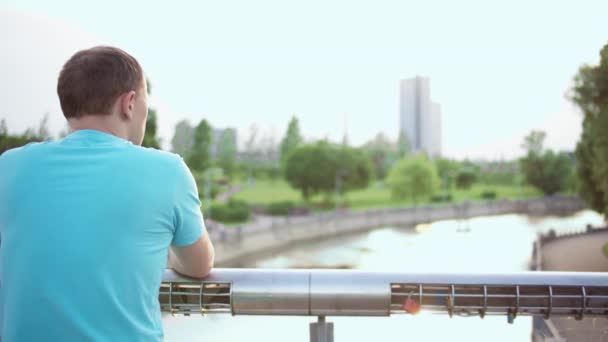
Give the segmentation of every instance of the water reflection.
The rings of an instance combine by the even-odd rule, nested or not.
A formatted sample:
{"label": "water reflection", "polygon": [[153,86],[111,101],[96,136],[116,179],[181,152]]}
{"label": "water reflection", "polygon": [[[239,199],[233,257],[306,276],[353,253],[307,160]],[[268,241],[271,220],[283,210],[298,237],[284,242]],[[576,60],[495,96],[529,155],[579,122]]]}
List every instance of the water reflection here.
{"label": "water reflection", "polygon": [[[260,260],[253,260],[245,267],[281,268],[296,267],[329,267],[352,268],[375,271],[498,272],[522,271],[527,269],[533,242],[537,234],[554,228],[557,232],[582,230],[586,224],[601,225],[604,220],[592,211],[583,211],[568,217],[532,217],[520,215],[510,215],[476,218],[464,221],[460,220],[439,221],[431,224],[413,228],[382,228],[363,234],[323,241],[313,244],[305,244],[278,255]],[[388,318],[359,318],[343,317],[333,318],[336,341],[368,341],[380,337],[393,340],[401,339],[486,341],[491,336],[492,341],[529,341],[531,334],[531,318],[518,317],[513,325],[507,324],[506,317],[486,317],[483,321],[477,317],[456,317],[451,319],[446,316],[422,313],[416,316],[396,316]],[[308,341],[308,323],[315,320],[311,317],[245,317],[211,316],[206,318],[196,317],[164,317],[167,341],[208,341],[215,338],[222,341],[262,340],[267,341]]]}

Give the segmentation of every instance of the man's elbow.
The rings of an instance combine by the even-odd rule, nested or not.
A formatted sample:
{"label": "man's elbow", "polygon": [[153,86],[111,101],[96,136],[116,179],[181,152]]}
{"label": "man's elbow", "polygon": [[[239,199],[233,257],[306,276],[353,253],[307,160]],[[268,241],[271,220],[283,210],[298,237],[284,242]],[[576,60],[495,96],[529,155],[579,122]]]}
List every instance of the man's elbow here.
{"label": "man's elbow", "polygon": [[201,267],[200,268],[196,273],[196,277],[201,278],[205,277],[210,273],[213,268],[214,264],[214,252],[213,248],[212,248],[207,259],[207,262],[201,263]]}
{"label": "man's elbow", "polygon": [[174,247],[175,261],[175,269],[177,272],[190,277],[197,278],[202,278],[208,275],[211,271],[214,265],[215,252],[211,242],[203,238],[201,238],[194,244],[184,247]]}
{"label": "man's elbow", "polygon": [[213,258],[211,258],[211,261],[202,268],[201,271],[198,276],[200,278],[206,277],[211,271],[213,269],[214,263]]}

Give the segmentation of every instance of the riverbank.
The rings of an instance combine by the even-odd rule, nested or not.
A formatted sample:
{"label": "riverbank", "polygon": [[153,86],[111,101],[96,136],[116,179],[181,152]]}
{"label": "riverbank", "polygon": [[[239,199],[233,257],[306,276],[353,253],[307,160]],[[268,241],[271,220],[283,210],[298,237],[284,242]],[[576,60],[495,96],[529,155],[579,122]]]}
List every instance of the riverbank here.
{"label": "riverbank", "polygon": [[506,200],[470,203],[435,205],[416,207],[381,209],[372,209],[355,212],[336,212],[310,215],[298,217],[260,217],[253,223],[225,229],[208,228],[216,250],[216,265],[223,267],[238,266],[239,261],[257,255],[271,253],[286,249],[295,244],[327,239],[338,236],[360,232],[384,226],[409,226],[441,220],[454,219],[466,219],[479,216],[488,216],[515,213],[534,215],[565,215],[585,208],[584,203],[577,198],[565,197],[552,197],[518,201]]}

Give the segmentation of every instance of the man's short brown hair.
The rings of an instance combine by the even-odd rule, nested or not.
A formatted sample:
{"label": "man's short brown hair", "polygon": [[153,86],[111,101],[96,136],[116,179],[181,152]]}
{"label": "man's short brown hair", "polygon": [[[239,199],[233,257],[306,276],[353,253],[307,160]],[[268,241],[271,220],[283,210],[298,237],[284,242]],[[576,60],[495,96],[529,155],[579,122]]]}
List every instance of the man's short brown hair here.
{"label": "man's short brown hair", "polygon": [[139,91],[143,81],[143,71],[136,59],[121,49],[105,46],[99,46],[77,52],[65,64],[60,73],[57,86],[57,91],[63,113],[66,118],[77,118],[89,114],[110,114],[112,106],[119,95],[131,91]]}

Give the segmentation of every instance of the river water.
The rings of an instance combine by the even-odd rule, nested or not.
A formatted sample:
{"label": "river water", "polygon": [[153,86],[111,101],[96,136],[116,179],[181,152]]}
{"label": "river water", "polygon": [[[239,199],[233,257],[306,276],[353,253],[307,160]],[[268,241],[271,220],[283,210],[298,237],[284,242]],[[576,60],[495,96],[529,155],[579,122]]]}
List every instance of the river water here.
{"label": "river water", "polygon": [[[534,240],[537,234],[553,228],[558,232],[581,231],[586,224],[603,225],[602,217],[591,211],[582,211],[574,215],[566,217],[537,217],[521,215],[508,215],[474,218],[467,220],[449,220],[408,228],[382,227],[369,232],[303,245],[270,257],[251,261],[243,266],[264,268],[321,267],[347,267],[371,271],[474,272],[507,272],[527,270]],[[422,312],[416,316],[404,315],[377,318],[357,317],[329,317],[328,321],[334,322],[334,337],[336,341],[454,341],[530,341],[533,321],[528,317],[518,317],[513,324],[508,324],[506,317],[450,317],[443,315]],[[163,319],[166,341],[308,341],[308,323],[315,321],[316,317],[273,317],[217,315],[184,317],[164,315]]]}

